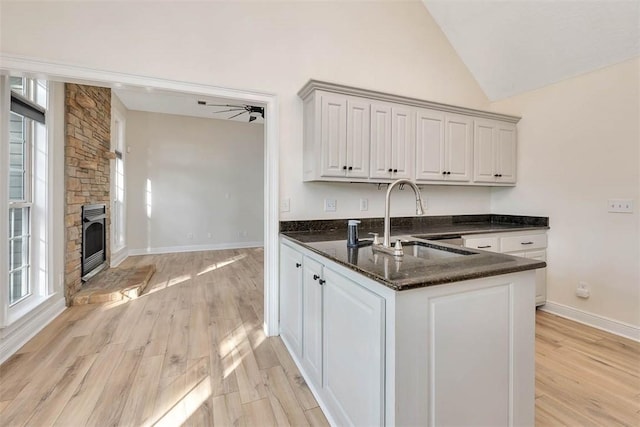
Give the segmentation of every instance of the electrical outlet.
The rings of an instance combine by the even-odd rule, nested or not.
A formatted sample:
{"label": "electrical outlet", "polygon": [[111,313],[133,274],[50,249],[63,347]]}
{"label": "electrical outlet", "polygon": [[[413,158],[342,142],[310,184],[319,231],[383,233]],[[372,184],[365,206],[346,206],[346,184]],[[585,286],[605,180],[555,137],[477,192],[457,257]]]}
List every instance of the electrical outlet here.
{"label": "electrical outlet", "polygon": [[335,212],[337,209],[337,201],[334,199],[325,199],[324,202],[324,211],[327,212]]}
{"label": "electrical outlet", "polygon": [[187,236],[188,239],[193,239],[194,236],[193,233],[188,233]]}
{"label": "electrical outlet", "polygon": [[588,283],[580,281],[578,285],[576,291],[576,296],[580,297],[581,298],[589,298],[590,294]]}
{"label": "electrical outlet", "polygon": [[211,239],[212,237],[212,233],[208,232],[210,233],[207,233],[207,238]]}
{"label": "electrical outlet", "polygon": [[290,198],[282,198],[280,202],[280,211],[283,212],[289,212],[290,210]]}
{"label": "electrical outlet", "polygon": [[368,199],[364,198],[361,198],[360,201],[360,211],[367,211],[368,209]]}
{"label": "electrical outlet", "polygon": [[633,213],[633,199],[608,199],[608,212],[617,213]]}

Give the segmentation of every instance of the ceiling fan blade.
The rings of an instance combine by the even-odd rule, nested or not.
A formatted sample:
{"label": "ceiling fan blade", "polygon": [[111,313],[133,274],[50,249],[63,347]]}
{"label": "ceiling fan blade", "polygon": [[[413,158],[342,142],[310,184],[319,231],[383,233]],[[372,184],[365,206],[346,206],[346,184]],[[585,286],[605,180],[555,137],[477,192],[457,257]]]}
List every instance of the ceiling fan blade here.
{"label": "ceiling fan blade", "polygon": [[215,104],[205,103],[204,106],[213,106],[222,107],[241,108],[246,108],[246,106],[242,105],[223,104]]}
{"label": "ceiling fan blade", "polygon": [[246,113],[246,111],[242,111],[244,112],[241,112],[233,116],[228,118],[228,119],[232,119],[238,116]]}
{"label": "ceiling fan blade", "polygon": [[245,109],[239,108],[234,108],[236,109],[231,109],[218,111],[214,111],[211,113],[220,113],[236,111],[242,111]]}

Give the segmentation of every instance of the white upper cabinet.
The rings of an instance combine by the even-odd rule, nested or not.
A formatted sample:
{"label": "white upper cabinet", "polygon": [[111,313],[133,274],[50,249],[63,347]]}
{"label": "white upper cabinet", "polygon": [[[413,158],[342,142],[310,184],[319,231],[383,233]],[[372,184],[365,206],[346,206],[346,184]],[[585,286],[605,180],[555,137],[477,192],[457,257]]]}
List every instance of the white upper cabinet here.
{"label": "white upper cabinet", "polygon": [[346,153],[346,161],[343,166],[347,167],[346,172],[346,176],[352,178],[369,178],[370,138],[370,106],[369,102],[351,97],[347,99],[347,121],[346,126],[347,132],[346,145],[345,149]]}
{"label": "white upper cabinet", "polygon": [[305,181],[327,181],[383,183],[403,178],[427,184],[480,185],[513,185],[516,181],[516,125],[518,117],[466,108],[310,80],[298,93],[303,102],[303,176]]}
{"label": "white upper cabinet", "polygon": [[409,179],[413,178],[414,138],[415,138],[414,121],[415,112],[409,108],[382,103],[372,103],[371,108],[372,115],[371,126],[371,178],[386,179],[393,180],[403,178]]}
{"label": "white upper cabinet", "polygon": [[472,159],[472,148],[473,120],[469,117],[432,110],[419,109],[417,113],[416,140],[416,181],[444,181],[467,182],[471,179]]}
{"label": "white upper cabinet", "polygon": [[392,132],[391,127],[391,107],[386,105],[378,104],[371,105],[371,177],[376,178],[391,178],[391,150],[392,146],[391,139]]}
{"label": "white upper cabinet", "polygon": [[345,176],[346,160],[346,142],[347,104],[346,97],[323,94],[321,97],[321,139],[322,155],[321,159],[322,169],[322,176],[334,176],[341,177]]}
{"label": "white upper cabinet", "polygon": [[305,180],[333,180],[356,179],[365,180],[369,178],[370,120],[370,102],[358,98],[318,91],[313,97],[305,100],[304,106],[304,174]]}
{"label": "white upper cabinet", "polygon": [[514,124],[501,122],[492,120],[475,120],[474,135],[474,181],[478,182],[512,184],[516,182],[516,128]]}

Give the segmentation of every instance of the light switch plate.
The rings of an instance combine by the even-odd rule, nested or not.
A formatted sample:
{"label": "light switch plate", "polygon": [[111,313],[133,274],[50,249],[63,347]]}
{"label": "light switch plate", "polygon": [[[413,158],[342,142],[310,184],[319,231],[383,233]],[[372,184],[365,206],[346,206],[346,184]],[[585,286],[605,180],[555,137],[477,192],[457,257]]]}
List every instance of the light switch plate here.
{"label": "light switch plate", "polygon": [[633,213],[633,199],[608,199],[608,212],[617,213]]}
{"label": "light switch plate", "polygon": [[368,209],[368,199],[364,198],[361,198],[360,201],[360,211],[367,211]]}
{"label": "light switch plate", "polygon": [[280,202],[280,211],[283,212],[289,212],[290,210],[290,198],[282,198]]}

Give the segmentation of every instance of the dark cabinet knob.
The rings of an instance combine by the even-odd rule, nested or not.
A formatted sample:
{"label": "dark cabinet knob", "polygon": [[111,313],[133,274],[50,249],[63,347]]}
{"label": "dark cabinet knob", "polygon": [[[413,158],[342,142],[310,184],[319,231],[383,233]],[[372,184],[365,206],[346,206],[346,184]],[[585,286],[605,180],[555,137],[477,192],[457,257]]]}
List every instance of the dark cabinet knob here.
{"label": "dark cabinet knob", "polygon": [[320,285],[323,285],[326,281],[322,279],[320,279],[319,282]]}
{"label": "dark cabinet knob", "polygon": [[346,164],[345,167],[344,165],[342,169],[344,170],[348,169],[347,168]]}
{"label": "dark cabinet knob", "polygon": [[499,175],[498,174],[494,174],[494,177],[498,177]]}
{"label": "dark cabinet knob", "polygon": [[296,264],[296,268],[299,268],[303,265],[300,263],[296,263],[295,266]]}
{"label": "dark cabinet knob", "polygon": [[498,174],[498,177],[502,177],[503,175],[502,174]]}
{"label": "dark cabinet knob", "polygon": [[388,172],[392,172],[394,170],[390,168],[389,167]]}
{"label": "dark cabinet knob", "polygon": [[393,172],[396,173],[398,172],[398,169],[394,169]]}
{"label": "dark cabinet knob", "polygon": [[313,276],[313,280],[317,280],[319,279],[319,275],[315,274]]}
{"label": "dark cabinet knob", "polygon": [[353,170],[353,167],[349,166],[348,169],[348,170],[352,171],[350,170]]}
{"label": "dark cabinet knob", "polygon": [[448,173],[445,171],[443,171],[442,174],[445,175]]}
{"label": "dark cabinet knob", "polygon": [[449,171],[447,171],[447,175],[450,175],[452,173]]}

